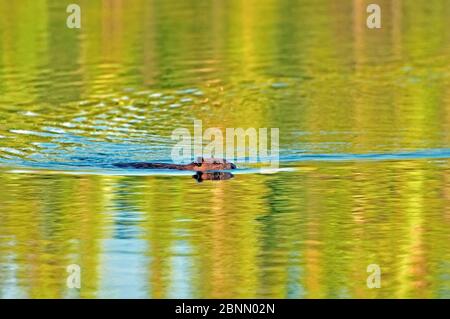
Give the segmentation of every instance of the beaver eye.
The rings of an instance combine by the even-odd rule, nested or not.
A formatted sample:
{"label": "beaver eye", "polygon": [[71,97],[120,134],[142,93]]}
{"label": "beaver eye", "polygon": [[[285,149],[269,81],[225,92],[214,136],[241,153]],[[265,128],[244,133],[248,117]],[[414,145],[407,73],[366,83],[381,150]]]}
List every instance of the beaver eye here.
{"label": "beaver eye", "polygon": [[202,163],[197,163],[199,162],[195,163],[198,167],[202,166]]}

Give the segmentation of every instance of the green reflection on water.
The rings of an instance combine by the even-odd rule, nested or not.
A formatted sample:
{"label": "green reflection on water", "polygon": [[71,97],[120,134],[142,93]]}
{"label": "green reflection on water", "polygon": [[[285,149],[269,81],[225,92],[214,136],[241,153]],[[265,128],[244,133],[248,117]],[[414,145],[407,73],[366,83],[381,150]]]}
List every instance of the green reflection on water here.
{"label": "green reflection on water", "polygon": [[[450,7],[447,0],[379,1],[383,9],[383,29],[369,31],[365,26],[366,0],[342,1],[323,0],[167,1],[78,1],[82,9],[82,29],[73,31],[65,27],[66,6],[73,1],[0,1],[0,162],[12,167],[26,161],[50,166],[55,162],[69,162],[73,156],[85,156],[99,149],[98,143],[124,144],[123,156],[133,158],[138,144],[149,148],[148,160],[166,158],[170,155],[169,135],[175,127],[191,127],[194,118],[203,120],[203,127],[279,127],[281,155],[327,153],[389,153],[449,147],[449,21]],[[188,176],[123,177],[102,175],[14,174],[2,170],[0,200],[0,297],[290,297],[449,297],[449,185],[447,160],[412,160],[408,161],[353,163],[296,163],[300,171],[265,175],[240,175],[230,181],[197,183]],[[77,262],[82,268],[82,290],[76,291],[66,289],[66,265]],[[382,290],[366,288],[366,267],[373,262],[382,268]],[[104,146],[106,158],[119,152]],[[95,166],[98,161],[93,160],[85,165]]]}
{"label": "green reflection on water", "polygon": [[[1,183],[6,186],[0,197],[2,211],[0,227],[0,263],[2,267],[0,286],[2,296],[55,297],[141,297],[164,298],[177,296],[194,297],[320,297],[380,297],[449,297],[450,282],[448,276],[450,252],[448,244],[450,231],[448,162],[406,161],[377,163],[351,163],[302,165],[298,171],[271,175],[241,175],[229,181],[198,184],[187,176],[164,177],[71,176],[40,174],[1,174]],[[74,262],[82,267],[82,289],[75,293],[65,287],[65,267]],[[366,266],[373,263],[380,265],[382,272],[382,289],[367,289],[366,284]]]}

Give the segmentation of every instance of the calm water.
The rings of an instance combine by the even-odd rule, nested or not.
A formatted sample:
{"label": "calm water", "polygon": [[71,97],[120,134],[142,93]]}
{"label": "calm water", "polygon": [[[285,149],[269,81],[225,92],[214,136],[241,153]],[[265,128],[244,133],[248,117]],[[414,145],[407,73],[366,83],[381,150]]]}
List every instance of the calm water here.
{"label": "calm water", "polygon": [[[0,297],[68,298],[122,297],[173,298],[266,297],[289,298],[450,298],[450,39],[450,4],[447,0],[377,1],[382,7],[383,29],[370,31],[365,25],[367,1],[301,0],[162,1],[79,1],[82,12],[82,29],[66,29],[66,6],[73,1],[0,0],[0,284]],[[280,166],[287,169],[274,174],[260,174],[247,163],[237,163],[240,168],[231,180],[198,182],[187,173],[152,172],[112,169],[111,163],[127,161],[168,161],[172,147],[171,132],[180,127],[192,128],[194,118],[202,120],[204,127],[276,127],[280,129]],[[67,265],[78,264],[82,268],[81,290],[66,288]],[[366,284],[368,264],[381,266],[381,289],[369,289]]]}

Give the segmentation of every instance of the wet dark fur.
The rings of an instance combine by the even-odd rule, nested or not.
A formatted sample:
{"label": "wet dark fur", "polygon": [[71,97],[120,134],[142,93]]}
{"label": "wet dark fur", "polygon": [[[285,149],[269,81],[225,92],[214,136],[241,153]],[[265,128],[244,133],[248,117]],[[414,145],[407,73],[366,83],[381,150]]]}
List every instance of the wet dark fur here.
{"label": "wet dark fur", "polygon": [[139,162],[129,163],[117,163],[112,165],[122,168],[150,169],[167,169],[184,170],[188,170],[200,172],[227,170],[234,169],[237,167],[233,164],[223,159],[206,159],[200,158],[198,161],[187,164],[180,164],[158,163]]}

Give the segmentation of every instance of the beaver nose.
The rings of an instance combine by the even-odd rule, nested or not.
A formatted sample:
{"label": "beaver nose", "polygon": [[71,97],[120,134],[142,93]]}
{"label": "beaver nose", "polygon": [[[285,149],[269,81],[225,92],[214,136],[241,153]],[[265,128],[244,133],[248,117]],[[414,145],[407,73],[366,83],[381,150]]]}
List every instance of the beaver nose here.
{"label": "beaver nose", "polygon": [[236,165],[232,163],[230,163],[231,169],[236,169]]}

